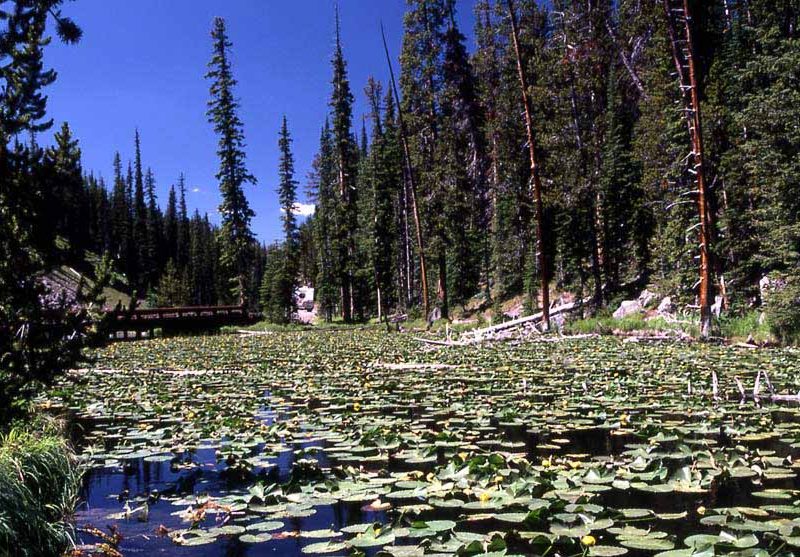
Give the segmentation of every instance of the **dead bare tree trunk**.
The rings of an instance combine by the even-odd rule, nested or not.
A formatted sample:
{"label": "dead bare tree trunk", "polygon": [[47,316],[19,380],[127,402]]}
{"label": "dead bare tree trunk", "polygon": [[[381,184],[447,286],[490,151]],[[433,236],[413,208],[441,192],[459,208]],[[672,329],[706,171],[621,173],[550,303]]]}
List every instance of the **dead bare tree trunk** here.
{"label": "dead bare tree trunk", "polygon": [[524,107],[525,120],[530,159],[530,170],[535,208],[537,261],[540,275],[540,285],[542,304],[542,318],[543,328],[546,332],[550,328],[549,301],[549,283],[548,279],[549,271],[545,252],[542,193],[542,189],[531,115],[532,110],[527,81],[519,43],[519,35],[515,9],[512,0],[507,0],[507,4],[511,22],[512,36],[520,82],[522,98]]}
{"label": "dead bare tree trunk", "polygon": [[420,217],[418,207],[413,169],[411,162],[410,153],[403,117],[403,113],[397,88],[383,26],[381,23],[382,39],[390,75],[392,89],[398,111],[398,121],[406,169],[411,197],[412,212],[414,217],[418,248],[419,254],[423,309],[425,320],[429,314],[429,303],[425,251]]}
{"label": "dead bare tree trunk", "polygon": [[[700,333],[702,338],[708,338],[711,333],[711,307],[713,272],[711,262],[711,230],[712,222],[709,206],[709,196],[705,166],[697,72],[694,54],[692,23],[689,0],[663,0],[674,61],[680,80],[680,86],[685,105],[685,114],[693,151],[689,156],[694,165],[689,170],[695,177],[699,221],[700,265],[699,305],[700,309]],[[677,28],[682,23],[683,38],[679,38]]]}
{"label": "dead bare tree trunk", "polygon": [[631,60],[625,52],[623,48],[620,44],[615,30],[612,24],[609,20],[610,16],[606,16],[605,22],[605,26],[615,48],[618,52],[621,60],[631,79],[634,85],[645,100],[649,98],[640,77],[636,71],[634,66]]}

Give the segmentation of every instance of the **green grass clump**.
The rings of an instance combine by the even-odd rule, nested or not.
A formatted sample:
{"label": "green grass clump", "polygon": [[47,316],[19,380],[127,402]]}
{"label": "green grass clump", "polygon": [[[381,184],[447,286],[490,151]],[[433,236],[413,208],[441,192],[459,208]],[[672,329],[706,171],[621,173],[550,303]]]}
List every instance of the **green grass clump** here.
{"label": "green grass clump", "polygon": [[632,315],[619,319],[607,314],[602,314],[595,317],[570,321],[565,324],[565,334],[601,334],[606,335],[611,334],[615,331],[629,332],[640,331],[682,331],[695,336],[698,331],[696,324],[692,322],[670,322],[660,317],[645,319],[645,315]]}
{"label": "green grass clump", "polygon": [[278,332],[311,331],[342,330],[348,329],[363,330],[378,330],[385,329],[385,324],[374,318],[364,322],[356,322],[346,323],[340,319],[335,319],[329,323],[323,319],[317,319],[313,324],[299,323],[280,324],[267,321],[261,321],[252,325],[241,327],[223,327],[220,332],[227,333],[234,333],[241,330],[257,332]]}
{"label": "green grass clump", "polygon": [[40,424],[12,427],[7,433],[0,435],[0,556],[33,557],[60,556],[73,545],[72,529],[67,520],[74,511],[80,487],[81,472],[76,457],[60,431],[53,424]]}
{"label": "green grass clump", "polygon": [[769,329],[776,338],[784,345],[800,345],[800,277],[794,275],[786,276],[777,275],[776,278],[784,283],[783,286],[770,293],[766,298],[766,316]]}
{"label": "green grass clump", "polygon": [[727,339],[736,340],[741,340],[746,339],[751,336],[757,342],[764,342],[772,340],[772,334],[767,321],[760,318],[761,314],[757,311],[750,311],[740,315],[723,315],[719,322],[721,336]]}

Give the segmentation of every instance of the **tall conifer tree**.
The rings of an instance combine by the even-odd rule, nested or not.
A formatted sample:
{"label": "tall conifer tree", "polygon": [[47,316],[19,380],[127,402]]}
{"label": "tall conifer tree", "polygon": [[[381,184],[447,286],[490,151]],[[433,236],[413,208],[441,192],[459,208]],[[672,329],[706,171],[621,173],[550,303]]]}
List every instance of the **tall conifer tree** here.
{"label": "tall conifer tree", "polygon": [[244,303],[248,287],[248,272],[254,237],[249,225],[254,213],[247,200],[243,188],[246,183],[256,184],[256,179],[246,168],[245,141],[242,122],[238,115],[239,105],[234,93],[237,82],[233,75],[230,54],[232,44],[228,38],[224,19],[216,17],[212,26],[213,53],[206,76],[212,82],[207,114],[209,120],[218,136],[218,148],[219,168],[216,175],[222,198],[219,210],[222,217],[221,240],[221,262],[232,283],[231,293],[238,303]]}
{"label": "tall conifer tree", "polygon": [[348,79],[346,66],[341,43],[338,10],[336,16],[335,48],[332,63],[333,70],[332,91],[329,104],[332,112],[332,125],[331,130],[337,179],[337,201],[335,225],[336,230],[335,243],[333,248],[336,252],[340,284],[341,316],[346,321],[352,321],[356,309],[353,302],[354,286],[356,238],[358,198],[356,184],[357,147],[353,139],[352,130],[352,113],[353,97]]}
{"label": "tall conifer tree", "polygon": [[290,321],[296,308],[294,296],[297,284],[298,252],[298,234],[295,212],[297,183],[294,177],[294,159],[291,149],[292,140],[288,128],[286,117],[284,115],[278,141],[280,155],[279,164],[279,182],[277,190],[280,207],[282,213],[281,217],[284,235],[284,242],[276,262],[264,276],[262,284],[262,306],[270,319],[277,322],[286,323]]}

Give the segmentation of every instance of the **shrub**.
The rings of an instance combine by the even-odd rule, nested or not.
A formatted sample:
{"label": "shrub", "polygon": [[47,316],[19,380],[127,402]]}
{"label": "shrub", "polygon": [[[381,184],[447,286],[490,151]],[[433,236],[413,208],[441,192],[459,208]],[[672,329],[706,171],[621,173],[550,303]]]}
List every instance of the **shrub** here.
{"label": "shrub", "polygon": [[766,316],[771,331],[780,342],[786,344],[795,344],[800,343],[800,277],[791,274],[778,280],[782,286],[771,291],[766,300]]}
{"label": "shrub", "polygon": [[81,472],[74,454],[61,432],[54,425],[41,423],[35,426],[13,427],[4,435],[0,435],[0,555],[26,557],[60,556],[73,545],[71,525],[65,520],[73,513],[80,487]]}

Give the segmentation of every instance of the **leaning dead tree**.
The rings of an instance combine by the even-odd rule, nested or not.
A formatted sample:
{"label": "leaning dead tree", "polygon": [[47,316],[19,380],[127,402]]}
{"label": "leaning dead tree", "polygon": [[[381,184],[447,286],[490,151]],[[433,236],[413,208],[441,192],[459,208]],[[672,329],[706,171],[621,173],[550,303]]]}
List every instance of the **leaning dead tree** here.
{"label": "leaning dead tree", "polygon": [[709,194],[705,167],[697,73],[692,30],[693,21],[688,0],[663,0],[674,63],[679,78],[681,94],[684,102],[684,112],[691,141],[692,151],[689,156],[689,171],[693,176],[696,186],[697,204],[699,220],[700,273],[699,290],[699,300],[701,325],[700,330],[702,338],[709,338],[711,331],[711,305],[713,272],[711,262],[711,218],[709,204]]}
{"label": "leaning dead tree", "polygon": [[402,145],[407,178],[411,195],[411,203],[415,224],[415,228],[420,265],[420,274],[422,290],[423,312],[427,320],[429,315],[429,304],[425,253],[421,222],[418,208],[415,182],[406,130],[403,117],[403,113],[397,88],[391,60],[382,23],[381,24],[381,33],[391,81],[392,90],[398,112],[398,122]]}
{"label": "leaning dead tree", "polygon": [[545,331],[550,329],[549,300],[549,285],[548,280],[549,272],[547,258],[545,253],[542,190],[536,146],[532,123],[532,111],[525,69],[519,44],[519,35],[515,9],[512,0],[507,0],[507,4],[511,23],[512,36],[515,53],[524,109],[525,120],[530,160],[530,171],[535,209],[537,262],[539,267],[542,311],[542,326]]}

